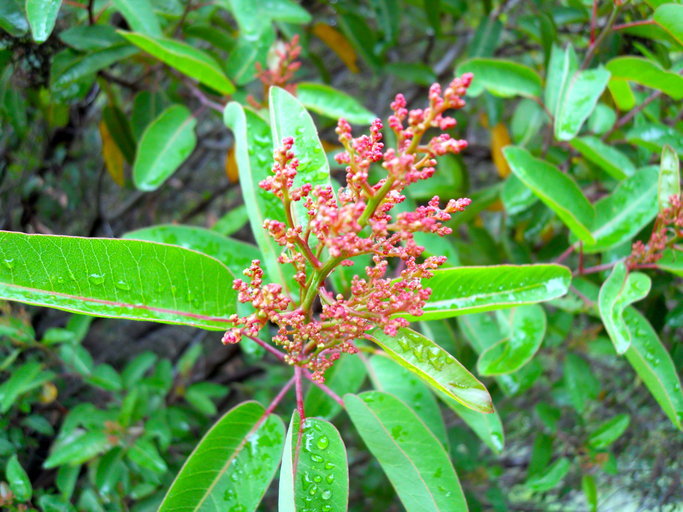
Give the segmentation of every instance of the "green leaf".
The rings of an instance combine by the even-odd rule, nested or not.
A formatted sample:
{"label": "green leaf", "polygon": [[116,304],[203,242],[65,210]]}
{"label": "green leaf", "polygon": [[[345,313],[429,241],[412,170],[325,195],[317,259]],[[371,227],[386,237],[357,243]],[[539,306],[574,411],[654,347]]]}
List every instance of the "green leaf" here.
{"label": "green leaf", "polygon": [[447,453],[438,440],[411,409],[398,399],[388,394],[376,391],[371,391],[356,395],[347,394],[344,398],[347,411],[355,427],[372,454],[376,457],[393,486],[407,512],[462,512],[468,509],[458,478]]}
{"label": "green leaf", "polygon": [[153,10],[152,5],[149,0],[113,0],[114,7],[121,13],[128,23],[132,30],[148,36],[157,37],[161,36],[162,32],[157,18]]}
{"label": "green leaf", "polygon": [[129,459],[137,464],[141,467],[148,469],[156,473],[162,474],[169,470],[164,460],[159,453],[155,445],[149,439],[137,439],[128,451],[127,455]]}
{"label": "green leaf", "polygon": [[505,443],[504,433],[501,419],[497,411],[487,414],[482,414],[467,407],[454,400],[444,393],[436,392],[437,396],[457,415],[464,421],[467,425],[495,454],[499,454],[503,451]]}
{"label": "green leaf", "polygon": [[[458,66],[456,74],[460,75],[467,72],[474,74],[473,85],[475,93],[483,87],[495,96],[506,97],[520,96],[533,98],[542,96],[541,80],[537,73],[529,67],[511,61],[488,58],[474,58],[465,61]],[[469,94],[473,94],[471,89]]]}
{"label": "green leaf", "polygon": [[[265,65],[270,49],[275,42],[276,34],[271,24],[267,23],[263,28],[263,32],[253,36],[240,32],[240,36],[235,47],[230,54],[225,65],[228,75],[237,85],[246,85],[254,79],[256,72],[256,63],[258,62]],[[250,4],[256,4],[256,2],[246,0]]]}
{"label": "green leaf", "polygon": [[17,455],[14,455],[8,460],[5,475],[9,486],[17,500],[21,502],[29,501],[31,499],[33,490],[30,480],[26,472],[19,462]]}
{"label": "green leaf", "polygon": [[375,50],[378,42],[375,36],[375,31],[370,28],[362,15],[354,13],[354,10],[344,9],[342,12],[341,8],[338,12],[337,20],[341,29],[360,56],[373,71],[378,71],[382,63],[380,58],[376,55]]}
{"label": "green leaf", "polygon": [[162,244],[131,240],[95,239],[73,237],[0,232],[0,298],[96,316],[153,321],[194,326],[208,329],[223,330],[229,325],[228,317],[236,311],[236,293],[232,288],[233,274],[217,260],[194,251]]}
{"label": "green leaf", "polygon": [[[342,396],[347,393],[355,393],[361,388],[366,376],[365,366],[358,356],[343,354],[325,374],[325,385],[334,391],[337,395]],[[317,416],[329,420],[333,419],[342,409],[340,405],[317,386],[310,386],[304,401],[304,410],[308,416]]]}
{"label": "green leaf", "polygon": [[438,80],[438,78],[431,67],[423,63],[407,62],[402,62],[398,63],[389,63],[383,67],[383,71],[406,81],[425,86],[429,86]]}
{"label": "green leaf", "polygon": [[496,17],[482,16],[478,26],[468,47],[467,53],[469,57],[491,57],[493,54],[499,42],[503,27],[502,24]]}
{"label": "green leaf", "polygon": [[26,0],[25,9],[26,7],[26,15],[31,28],[33,40],[39,43],[46,41],[52,32],[61,6],[62,0]]}
{"label": "green leaf", "polygon": [[[269,93],[270,123],[272,131],[273,149],[281,148],[283,139],[287,137],[294,137],[294,143],[293,152],[299,161],[294,186],[298,187],[306,183],[316,186],[331,187],[329,165],[327,157],[319,139],[317,130],[311,117],[299,100],[283,89],[276,87],[271,87]],[[302,201],[298,201],[294,206],[296,217],[300,226],[307,226],[309,217]]]}
{"label": "green leaf", "polygon": [[668,3],[663,5],[658,6],[653,16],[653,20],[672,36],[679,44],[683,45],[683,5],[679,5],[672,3]]}
{"label": "green leaf", "polygon": [[662,257],[656,264],[659,268],[667,271],[679,276],[683,277],[683,251],[671,249],[666,249],[663,253]]}
{"label": "green leaf", "polygon": [[67,464],[72,465],[78,465],[83,463],[108,450],[111,446],[108,435],[100,431],[85,432],[78,430],[63,438],[53,445],[51,453],[43,465],[44,469],[48,469]]}
{"label": "green leaf", "polygon": [[656,332],[646,318],[633,308],[627,308],[624,314],[625,321],[631,331],[631,345],[625,354],[626,358],[672,422],[679,430],[683,430],[683,396],[680,379],[670,355],[659,339]]}
{"label": "green leaf", "polygon": [[570,460],[564,457],[557,460],[541,473],[533,476],[527,480],[526,485],[530,490],[537,492],[545,492],[557,486],[564,478],[568,472],[571,465]]}
{"label": "green leaf", "polygon": [[466,314],[506,308],[546,301],[562,296],[567,292],[571,279],[571,273],[566,267],[550,264],[540,265],[508,265],[486,266],[456,267],[434,271],[434,276],[423,282],[433,291],[424,308],[424,314],[419,317],[408,317],[413,321],[446,318]]}
{"label": "green leaf", "polygon": [[132,134],[137,141],[139,141],[148,125],[162,113],[166,105],[165,99],[163,94],[159,92],[152,92],[144,90],[137,94],[134,98],[133,107],[130,117],[130,123]]}
{"label": "green leaf", "polygon": [[264,408],[256,402],[245,402],[233,408],[215,423],[204,436],[185,462],[159,507],[159,512],[172,512],[241,510],[245,512],[255,511],[270,483],[278,466],[284,441],[284,425],[279,417],[267,414]]}
{"label": "green leaf", "polygon": [[59,33],[59,38],[67,45],[77,50],[84,51],[89,51],[107,48],[116,45],[125,44],[125,40],[117,34],[116,29],[110,25],[75,25]]}
{"label": "green leaf", "polygon": [[570,176],[564,174],[551,164],[543,160],[535,158],[524,148],[508,146],[503,151],[513,173],[533,191],[549,208],[553,210],[574,234],[586,243],[593,243],[593,236],[590,232],[595,218],[595,210],[576,183]]}
{"label": "green leaf", "polygon": [[658,183],[658,197],[659,211],[671,206],[670,199],[671,196],[677,196],[681,194],[680,177],[680,169],[678,156],[671,146],[665,144],[662,150],[660,168]]}
{"label": "green leaf", "polygon": [[477,364],[477,370],[480,375],[499,375],[515,372],[531,360],[540,347],[546,332],[546,316],[542,307],[537,304],[533,304],[499,312],[498,316],[502,319],[498,324],[506,327],[503,332],[506,337],[484,350],[480,355]]}
{"label": "green leaf", "polygon": [[302,424],[298,411],[294,410],[288,431],[282,461],[279,486],[278,508],[280,512],[328,511],[347,510],[349,485],[348,465],[345,446],[337,429],[328,421],[317,418],[305,418]]}
{"label": "green leaf", "polygon": [[608,88],[617,107],[623,111],[628,111],[635,107],[636,101],[635,96],[629,82],[621,80],[615,80],[611,79],[608,83]]}
{"label": "green leaf", "polygon": [[656,216],[658,211],[657,198],[657,183],[658,173],[656,168],[645,168],[620,183],[613,193],[599,200],[595,205],[596,216],[592,233],[595,243],[585,243],[583,249],[585,253],[596,253],[618,246],[630,240]]}
{"label": "green leaf", "polygon": [[590,506],[590,512],[597,512],[598,508],[598,494],[597,485],[594,476],[589,474],[584,474],[582,477],[582,489],[587,501]]}
{"label": "green leaf", "polygon": [[51,372],[43,371],[40,363],[33,361],[25,363],[18,367],[12,369],[11,377],[0,385],[0,413],[5,414],[18,398],[22,395],[36,388],[45,382],[51,380],[55,375]]}
{"label": "green leaf", "polygon": [[64,52],[60,52],[59,56],[64,56],[59,61],[55,60],[51,69],[50,76],[50,83],[52,88],[57,89],[63,89],[83,78],[94,74],[103,69],[107,68],[118,61],[127,58],[139,52],[136,48],[128,44],[116,44],[105,48],[85,53],[78,53],[68,50]]}
{"label": "green leaf", "polygon": [[[375,355],[370,358],[369,362],[372,369],[370,375],[376,390],[389,393],[398,398],[413,410],[444,446],[448,447],[447,434],[443,418],[437,402],[430,390],[419,378],[390,359],[380,355]],[[489,416],[476,413],[479,416]]]}
{"label": "green leaf", "polygon": [[557,46],[553,46],[547,70],[546,84],[544,91],[544,98],[545,104],[551,114],[556,117],[562,92],[569,77],[573,76],[578,68],[578,60],[573,47],[569,43],[564,51]]}
{"label": "green leaf", "polygon": [[630,421],[630,415],[626,414],[620,414],[604,422],[593,431],[588,438],[588,442],[591,447],[595,449],[604,449],[613,443],[625,432],[629,425]]}
{"label": "green leaf", "polygon": [[430,386],[445,393],[450,397],[468,407],[481,412],[492,412],[493,408],[490,396],[484,385],[480,382],[456,359],[434,342],[417,332],[407,328],[401,328],[395,336],[389,336],[380,329],[376,329],[366,336],[386,351],[388,355],[402,366],[418,376]]}
{"label": "green leaf", "polygon": [[18,37],[26,33],[29,28],[29,25],[23,11],[23,2],[20,0],[5,0],[0,3],[0,29],[7,31],[11,36]]}
{"label": "green leaf", "polygon": [[250,244],[234,239],[222,236],[214,231],[199,227],[173,224],[168,224],[144,228],[126,233],[122,238],[157,242],[182,247],[206,254],[218,260],[228,267],[234,275],[241,275],[244,269],[248,267],[253,260],[262,258],[258,248]]}
{"label": "green leaf", "polygon": [[263,230],[263,223],[267,218],[285,223],[286,219],[282,202],[273,194],[260,188],[258,184],[269,176],[272,165],[272,147],[271,130],[267,123],[253,111],[244,108],[234,101],[226,106],[224,113],[224,122],[233,132],[235,139],[235,154],[238,166],[241,189],[253,234],[263,256],[264,266],[271,278],[290,292],[298,289],[298,284],[294,281],[291,266],[279,264],[277,259],[283,249]]}
{"label": "green leaf", "polygon": [[596,68],[577,72],[567,80],[559,97],[557,107],[554,127],[555,137],[561,141],[569,140],[576,136],[584,122],[590,115],[608,83],[611,74],[603,68]]}
{"label": "green leaf", "polygon": [[224,73],[216,60],[210,55],[181,41],[132,32],[118,31],[122,36],[141,49],[180,72],[217,91],[224,94],[232,94],[236,89]]}
{"label": "green leaf", "polygon": [[673,127],[658,122],[654,123],[643,123],[635,126],[626,134],[626,138],[629,143],[636,144],[652,151],[661,152],[665,145],[670,145],[679,156],[683,155],[683,141],[678,131]]}
{"label": "green leaf", "polygon": [[319,114],[336,120],[340,118],[344,118],[351,123],[366,125],[372,123],[376,117],[375,115],[364,107],[353,97],[329,86],[322,84],[310,82],[301,82],[297,84],[296,93],[298,99],[305,107]]}
{"label": "green leaf", "polygon": [[136,186],[139,190],[148,191],[156,190],[165,182],[190,155],[195,148],[197,140],[194,131],[196,124],[196,119],[186,107],[181,105],[172,105],[163,111],[145,130],[140,141],[133,167],[133,178]]}
{"label": "green leaf", "polygon": [[636,168],[626,155],[614,147],[606,144],[596,137],[592,136],[576,137],[570,141],[571,146],[581,153],[586,159],[598,166],[617,180],[621,180],[636,173]]}
{"label": "green leaf", "polygon": [[631,335],[628,325],[624,322],[623,313],[627,306],[646,297],[651,287],[651,280],[647,275],[637,272],[628,272],[625,264],[621,262],[614,266],[610,275],[603,284],[600,290],[598,303],[600,315],[607,332],[618,354],[624,354],[631,344]]}
{"label": "green leaf", "polygon": [[563,367],[564,379],[565,387],[573,406],[579,414],[583,413],[589,400],[596,398],[600,389],[600,384],[594,375],[590,367],[586,361],[579,356],[573,353],[568,353],[565,359]]}
{"label": "green leaf", "polygon": [[123,387],[122,381],[120,376],[113,367],[107,364],[100,364],[95,367],[91,374],[86,380],[93,385],[109,391],[121,391]]}
{"label": "green leaf", "polygon": [[661,91],[676,100],[683,98],[683,77],[676,73],[664,70],[653,61],[641,57],[624,56],[611,59],[606,65],[606,69],[611,73],[612,79],[626,80],[632,81],[640,85]]}

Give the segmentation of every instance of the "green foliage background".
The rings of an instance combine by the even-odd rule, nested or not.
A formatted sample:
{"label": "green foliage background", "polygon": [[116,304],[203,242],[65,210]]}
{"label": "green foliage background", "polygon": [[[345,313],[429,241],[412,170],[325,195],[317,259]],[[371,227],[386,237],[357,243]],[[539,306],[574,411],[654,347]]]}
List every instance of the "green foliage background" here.
{"label": "green foliage background", "polygon": [[[135,0],[90,1],[4,0],[0,12],[0,230],[158,241],[208,252],[225,265],[206,270],[217,290],[197,303],[200,288],[183,290],[184,311],[221,317],[233,274],[270,249],[248,225],[255,211],[236,175],[245,166],[234,118],[227,131],[221,109],[229,102],[266,101],[256,64],[267,67],[278,42],[300,36],[303,66],[294,77],[299,100],[313,113],[334,180],[344,173],[331,157],[337,150],[334,123],[341,114],[361,126],[386,113],[393,94],[403,91],[411,106],[422,107],[431,82],[447,83],[455,73],[475,73],[467,107],[458,113],[457,134],[471,143],[462,156],[441,158],[436,179],[416,185],[409,202],[423,202],[432,197],[472,197],[472,205],[452,222],[452,238],[424,241],[429,253],[449,255],[449,266],[549,263],[559,259],[575,273],[568,294],[541,305],[518,299],[518,308],[487,312],[467,300],[493,277],[467,268],[460,302],[446,286],[460,270],[447,270],[443,294],[453,303],[416,320],[415,328],[459,359],[491,390],[497,415],[476,414],[376,353],[364,361],[344,357],[328,375],[328,385],[341,395],[371,388],[393,394],[401,401],[372,406],[373,391],[345,398],[348,414],[313,387],[306,396],[306,411],[319,418],[304,427],[340,430],[350,465],[350,511],[419,510],[419,504],[401,503],[371,451],[383,442],[359,428],[364,408],[376,408],[377,416],[416,418],[413,435],[447,449],[470,510],[681,510],[683,506],[680,369],[683,365],[682,257],[671,248],[658,264],[628,274],[622,263],[635,240],[648,241],[657,214],[680,189],[677,157],[683,156],[683,5],[677,2],[388,0],[295,1],[291,0]],[[290,374],[253,343],[222,347],[217,333],[194,328],[89,317],[2,301],[0,321],[0,503],[10,510],[156,511],[184,461],[214,421],[238,403],[251,399],[267,405]],[[40,252],[48,260],[44,280],[49,282],[60,257],[45,239],[35,245],[0,233],[1,254]],[[280,484],[268,490],[258,510],[298,509]],[[250,156],[254,183],[269,169],[270,134]],[[219,329],[223,324],[141,314],[126,316]],[[145,288],[145,281],[128,274],[111,289]],[[259,414],[260,405],[248,404],[230,412],[243,420]],[[190,261],[173,270],[198,280],[199,266]],[[387,353],[402,352],[398,341],[378,340]],[[123,273],[135,266],[122,255],[113,255]],[[17,263],[12,256],[2,257],[4,277]],[[86,267],[91,287],[99,286],[99,272]],[[286,425],[293,405],[288,397],[281,407]],[[46,305],[55,303],[8,295],[3,298]],[[270,433],[282,427],[273,418]]]}

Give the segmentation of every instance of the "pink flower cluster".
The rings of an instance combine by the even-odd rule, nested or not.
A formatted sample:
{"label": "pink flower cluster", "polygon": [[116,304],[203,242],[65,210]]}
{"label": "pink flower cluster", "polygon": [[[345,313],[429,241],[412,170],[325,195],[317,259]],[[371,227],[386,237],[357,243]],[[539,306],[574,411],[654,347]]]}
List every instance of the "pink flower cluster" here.
{"label": "pink flower cluster", "polygon": [[[438,196],[413,211],[392,215],[391,210],[406,199],[402,192],[407,186],[435,175],[436,157],[449,153],[460,153],[468,144],[443,132],[456,126],[456,120],[445,115],[445,111],[464,107],[463,97],[473,75],[467,74],[453,80],[443,92],[437,83],[429,91],[429,107],[408,111],[405,98],[399,94],[391,105],[393,112],[388,123],[397,140],[397,147],[385,149],[382,135],[383,125],[379,118],[372,123],[369,134],[354,138],[349,123],[341,119],[336,130],[345,151],[335,157],[338,162],[346,165],[346,185],[336,192],[329,186],[294,185],[298,163],[293,151],[294,139],[286,138],[274,155],[273,174],[259,184],[282,201],[286,222],[268,219],[263,226],[283,249],[278,262],[294,266],[299,298],[275,284],[264,284],[260,261],[254,261],[245,274],[252,281],[235,280],[240,302],[253,304],[254,313],[245,317],[233,316],[234,327],[223,336],[223,343],[236,343],[245,335],[253,338],[270,322],[278,328],[272,342],[286,350],[286,362],[312,370],[314,379],[322,381],[324,372],[343,352],[352,353],[357,351],[354,341],[378,326],[391,336],[409,323],[402,315],[420,316],[432,290],[421,285],[447,258],[440,256],[422,257],[424,248],[414,241],[414,232],[425,232],[445,236],[452,232],[445,224],[454,213],[463,211],[471,202],[466,198],[451,200],[441,209]],[[340,267],[353,265],[352,257],[370,255],[372,263],[365,269],[365,276],[353,276],[348,295],[328,291],[327,278]],[[382,166],[386,176],[374,183],[369,182],[372,166]],[[308,221],[302,225],[293,213],[297,203],[304,205]],[[441,131],[423,143],[424,136],[431,128]],[[397,275],[389,275],[391,259],[397,261]]]}
{"label": "pink flower cluster", "polygon": [[635,242],[632,247],[632,252],[627,261],[628,268],[634,268],[641,264],[654,264],[662,258],[664,249],[673,246],[678,240],[683,239],[683,196],[679,195],[672,195],[669,199],[670,206],[664,209],[659,213],[653,230],[647,245],[640,241]]}

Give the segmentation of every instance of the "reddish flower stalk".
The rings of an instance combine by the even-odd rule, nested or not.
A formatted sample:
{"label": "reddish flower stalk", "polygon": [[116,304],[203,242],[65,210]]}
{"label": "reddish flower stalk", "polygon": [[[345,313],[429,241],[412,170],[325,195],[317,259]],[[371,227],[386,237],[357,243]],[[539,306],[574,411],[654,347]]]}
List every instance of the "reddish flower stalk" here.
{"label": "reddish flower stalk", "polygon": [[627,266],[632,269],[638,267],[655,264],[662,258],[664,249],[671,248],[676,249],[675,243],[683,238],[683,196],[679,195],[672,195],[669,199],[670,206],[664,209],[659,213],[649,240],[646,245],[640,241],[635,242],[632,247],[632,253],[627,259]]}
{"label": "reddish flower stalk", "polygon": [[[256,312],[244,317],[233,316],[234,328],[225,333],[223,343],[237,343],[243,336],[254,337],[270,322],[278,327],[273,342],[284,350],[287,363],[313,371],[311,379],[322,383],[324,373],[342,353],[357,353],[354,341],[378,326],[391,336],[409,323],[399,313],[420,316],[432,290],[421,285],[447,259],[442,256],[421,257],[424,249],[415,242],[413,233],[422,232],[445,236],[452,230],[443,224],[455,213],[463,211],[471,202],[466,198],[451,200],[441,209],[438,196],[413,211],[392,214],[392,209],[404,200],[403,190],[415,182],[432,177],[435,173],[436,157],[449,153],[458,153],[468,145],[444,132],[423,141],[428,129],[449,130],[455,126],[455,120],[445,115],[446,111],[464,107],[463,97],[472,79],[471,73],[453,80],[443,93],[438,83],[430,88],[428,108],[408,111],[403,95],[398,94],[391,106],[394,112],[387,122],[397,138],[397,147],[385,149],[382,135],[383,123],[378,119],[372,123],[369,134],[354,138],[349,123],[342,119],[338,122],[337,133],[345,151],[335,157],[338,162],[346,165],[346,186],[335,192],[331,187],[293,186],[299,164],[294,152],[294,139],[286,138],[274,155],[273,174],[259,184],[262,188],[273,193],[283,204],[286,221],[266,220],[263,226],[283,249],[278,262],[292,265],[300,288],[298,301],[287,295],[279,284],[263,284],[263,270],[257,260],[244,272],[250,282],[237,279],[234,283],[240,302],[252,304]],[[373,259],[364,276],[353,276],[349,296],[331,293],[323,283],[340,266],[353,265],[352,258],[367,254]],[[303,204],[307,212],[307,223],[301,225],[293,213],[295,203]],[[374,183],[369,180],[372,165],[384,167],[386,176]],[[391,259],[399,262],[400,274],[396,279],[388,275]],[[320,300],[320,312],[315,314],[316,299]]]}
{"label": "reddish flower stalk", "polygon": [[297,33],[289,42],[283,43],[279,41],[272,51],[274,53],[269,58],[269,69],[264,69],[260,63],[256,62],[257,76],[263,85],[263,104],[259,103],[251,94],[247,99],[251,105],[258,109],[267,106],[268,91],[273,86],[282,87],[294,95],[296,86],[292,81],[295,73],[300,67],[301,63],[298,59],[303,48],[299,44],[299,37]]}

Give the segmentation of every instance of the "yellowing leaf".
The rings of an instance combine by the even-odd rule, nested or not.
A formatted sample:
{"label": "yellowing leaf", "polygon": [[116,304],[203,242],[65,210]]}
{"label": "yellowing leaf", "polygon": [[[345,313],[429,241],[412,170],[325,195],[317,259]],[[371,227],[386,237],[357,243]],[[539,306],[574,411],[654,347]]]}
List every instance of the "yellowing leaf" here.
{"label": "yellowing leaf", "polygon": [[58,391],[56,386],[51,382],[45,382],[42,387],[39,398],[39,401],[44,404],[49,404],[55,401],[58,395]]}
{"label": "yellowing leaf", "polygon": [[237,164],[235,156],[235,146],[233,145],[228,151],[226,155],[225,162],[225,172],[227,176],[230,183],[236,183],[239,181],[239,177]]}
{"label": "yellowing leaf", "polygon": [[112,137],[105,122],[102,120],[99,124],[99,129],[102,142],[102,153],[106,169],[116,184],[123,187],[125,182],[124,169],[124,157],[120,149]]}
{"label": "yellowing leaf", "polygon": [[510,168],[503,154],[502,149],[511,144],[511,139],[507,128],[505,124],[501,122],[494,126],[491,131],[491,155],[499,175],[501,178],[505,178],[511,173]]}
{"label": "yellowing leaf", "polygon": [[351,72],[356,73],[360,71],[356,63],[357,57],[354,49],[345,36],[340,32],[326,23],[318,22],[313,27],[313,34],[323,41],[329,48],[335,52]]}

